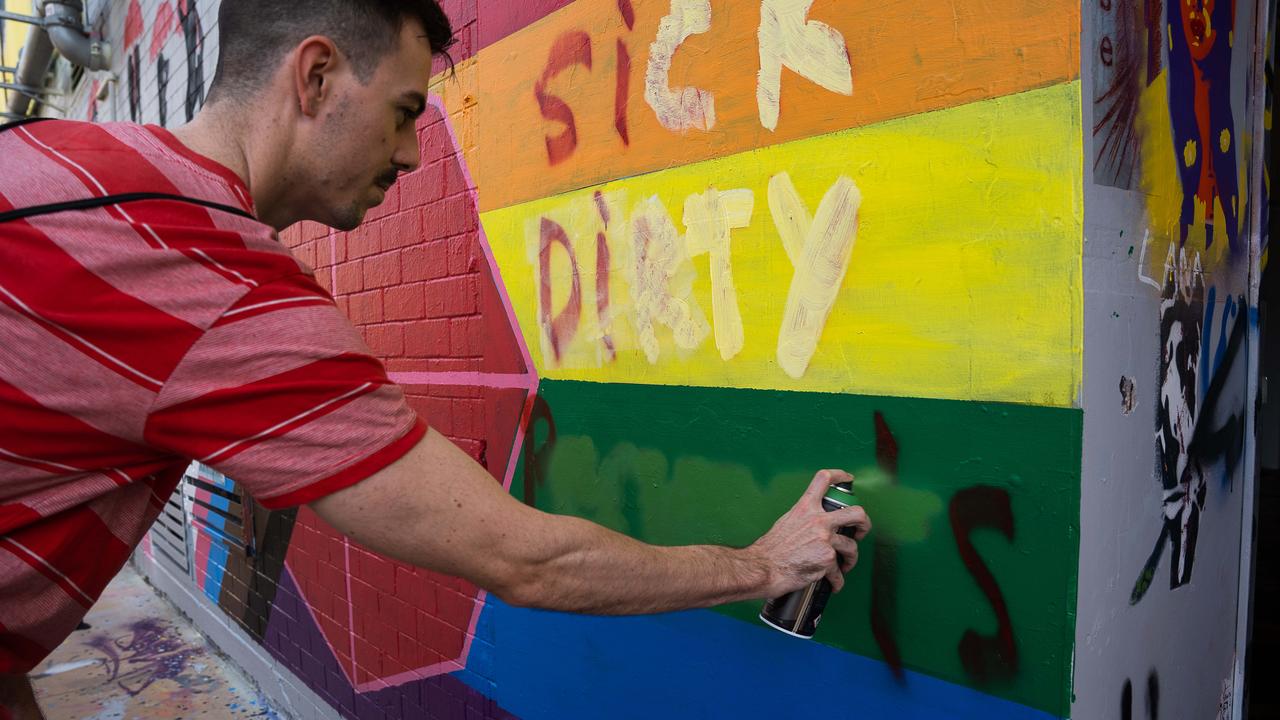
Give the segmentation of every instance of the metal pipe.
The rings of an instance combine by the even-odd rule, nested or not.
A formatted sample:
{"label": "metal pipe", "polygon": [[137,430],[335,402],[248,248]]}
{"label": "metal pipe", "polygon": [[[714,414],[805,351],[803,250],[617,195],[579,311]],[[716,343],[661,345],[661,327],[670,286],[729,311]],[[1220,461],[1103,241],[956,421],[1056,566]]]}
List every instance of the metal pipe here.
{"label": "metal pipe", "polygon": [[36,16],[28,16],[3,10],[0,10],[0,20],[5,20],[34,25],[44,25],[43,18]]}
{"label": "metal pipe", "polygon": [[55,49],[71,62],[93,71],[109,70],[112,59],[112,50],[109,43],[92,40],[85,31],[82,18],[83,8],[81,0],[47,0],[37,3],[36,11],[42,16],[40,22],[31,26],[13,85],[24,88],[10,94],[8,112],[13,115],[28,116],[37,113],[42,102],[39,96],[48,94],[43,90],[44,79],[49,70]]}
{"label": "metal pipe", "polygon": [[82,21],[83,7],[81,0],[46,0],[43,4],[43,15],[45,29],[54,47],[64,57],[74,64],[92,71],[110,70],[112,58],[112,49],[109,43],[93,40],[85,32]]}
{"label": "metal pipe", "polygon": [[30,94],[34,96],[43,92],[43,89],[38,87],[4,82],[0,82],[0,89],[9,90]]}
{"label": "metal pipe", "polygon": [[[41,26],[32,26],[29,31],[20,62],[17,69],[16,84],[28,87],[42,87],[52,60],[53,46],[48,35]],[[27,117],[39,111],[39,101],[35,102],[33,108],[33,99],[27,95],[19,92],[11,92],[9,96],[8,114]]]}

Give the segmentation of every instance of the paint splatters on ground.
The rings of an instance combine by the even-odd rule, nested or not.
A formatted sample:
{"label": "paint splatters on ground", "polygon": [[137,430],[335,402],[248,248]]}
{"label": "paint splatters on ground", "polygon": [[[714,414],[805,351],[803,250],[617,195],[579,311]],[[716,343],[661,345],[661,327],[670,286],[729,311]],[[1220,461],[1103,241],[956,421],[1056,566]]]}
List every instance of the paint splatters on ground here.
{"label": "paint splatters on ground", "polygon": [[191,625],[149,587],[129,565],[114,580],[85,620],[89,628],[77,631],[32,674],[37,694],[48,720],[114,720],[196,718],[278,718],[252,684],[233,665],[221,657]]}

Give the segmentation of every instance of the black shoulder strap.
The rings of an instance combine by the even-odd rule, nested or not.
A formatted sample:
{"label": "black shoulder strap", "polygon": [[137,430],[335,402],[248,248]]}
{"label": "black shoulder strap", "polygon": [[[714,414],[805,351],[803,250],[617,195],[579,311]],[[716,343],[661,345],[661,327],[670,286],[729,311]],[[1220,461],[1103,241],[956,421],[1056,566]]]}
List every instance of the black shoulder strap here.
{"label": "black shoulder strap", "polygon": [[178,202],[196,205],[257,221],[250,213],[238,208],[210,201],[173,194],[140,192],[94,197],[22,208],[0,213],[0,224],[30,217],[67,211],[90,209],[140,201],[157,200]]}
{"label": "black shoulder strap", "polygon": [[[88,198],[16,209],[11,211],[0,213],[0,223],[4,223],[40,215],[110,206],[118,204],[150,200],[163,200],[198,205],[211,209],[229,213],[257,221],[252,215],[239,208],[200,199],[165,193],[139,192]],[[51,118],[28,118],[5,124],[0,126],[0,133],[25,125],[52,119]]]}
{"label": "black shoulder strap", "polygon": [[53,119],[52,118],[40,117],[31,117],[22,119],[1,125],[0,126],[0,132],[4,132],[21,126]]}

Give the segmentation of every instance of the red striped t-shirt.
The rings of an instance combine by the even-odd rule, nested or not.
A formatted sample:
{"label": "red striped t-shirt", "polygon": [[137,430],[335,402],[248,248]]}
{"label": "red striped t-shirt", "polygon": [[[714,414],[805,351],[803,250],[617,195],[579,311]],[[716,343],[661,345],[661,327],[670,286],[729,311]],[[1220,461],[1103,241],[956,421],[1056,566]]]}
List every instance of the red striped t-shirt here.
{"label": "red striped t-shirt", "polygon": [[[234,477],[260,504],[272,509],[306,503],[352,485],[401,457],[424,435],[425,427],[309,269],[293,257],[268,226],[234,212],[169,200],[144,200],[0,221],[0,674],[28,672],[74,629],[153,522],[192,458]],[[0,216],[17,209],[131,193],[161,193],[185,196],[254,214],[248,189],[230,170],[192,152],[159,127],[46,120],[0,132]]]}

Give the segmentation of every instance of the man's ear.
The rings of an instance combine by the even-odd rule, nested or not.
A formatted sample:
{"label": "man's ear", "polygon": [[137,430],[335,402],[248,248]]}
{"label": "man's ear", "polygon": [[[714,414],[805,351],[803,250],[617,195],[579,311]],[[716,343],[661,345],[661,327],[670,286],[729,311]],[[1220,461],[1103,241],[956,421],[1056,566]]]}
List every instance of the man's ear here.
{"label": "man's ear", "polygon": [[293,74],[296,95],[299,103],[299,108],[303,115],[313,118],[317,116],[322,105],[332,94],[333,80],[342,61],[341,56],[332,40],[323,36],[311,36],[302,41],[296,50]]}

